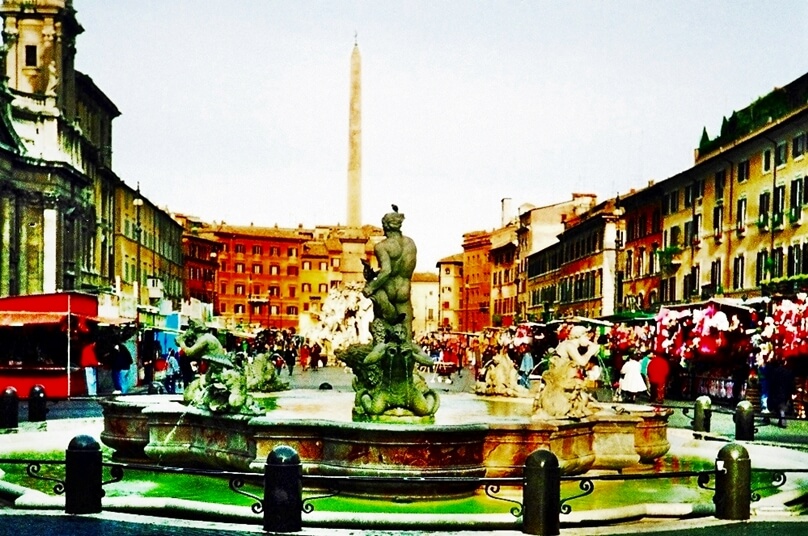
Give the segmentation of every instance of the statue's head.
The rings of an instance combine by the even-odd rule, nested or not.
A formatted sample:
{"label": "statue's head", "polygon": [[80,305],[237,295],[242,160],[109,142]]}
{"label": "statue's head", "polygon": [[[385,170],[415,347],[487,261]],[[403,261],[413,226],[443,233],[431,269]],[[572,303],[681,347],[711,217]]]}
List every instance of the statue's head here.
{"label": "statue's head", "polygon": [[382,221],[382,226],[384,231],[400,231],[404,218],[404,214],[398,212],[398,208],[395,204],[393,207],[394,211],[388,213],[383,216]]}

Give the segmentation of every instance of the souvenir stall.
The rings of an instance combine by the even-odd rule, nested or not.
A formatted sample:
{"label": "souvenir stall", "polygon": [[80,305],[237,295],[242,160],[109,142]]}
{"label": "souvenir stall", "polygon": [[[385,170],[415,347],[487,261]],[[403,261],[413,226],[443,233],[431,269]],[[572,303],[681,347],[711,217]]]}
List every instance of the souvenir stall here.
{"label": "souvenir stall", "polygon": [[0,390],[10,386],[15,388],[20,399],[26,399],[34,385],[42,385],[48,398],[55,399],[87,394],[84,371],[79,367],[79,356],[84,345],[94,342],[105,336],[104,329],[110,325],[120,329],[121,320],[98,318],[98,305],[96,296],[73,292],[0,298]]}
{"label": "souvenir stall", "polygon": [[714,298],[703,302],[662,307],[656,317],[656,334],[653,351],[663,354],[670,360],[672,370],[669,393],[671,397],[686,400],[693,400],[701,395],[708,395],[715,401],[733,402],[743,399],[757,352],[751,338],[763,313],[737,300]]}
{"label": "souvenir stall", "polygon": [[760,378],[765,378],[765,364],[775,357],[782,359],[790,370],[795,380],[793,407],[796,417],[805,418],[808,404],[808,296],[803,292],[789,297],[781,296],[765,298],[770,314],[765,317],[751,339],[751,343],[755,349],[755,363]]}

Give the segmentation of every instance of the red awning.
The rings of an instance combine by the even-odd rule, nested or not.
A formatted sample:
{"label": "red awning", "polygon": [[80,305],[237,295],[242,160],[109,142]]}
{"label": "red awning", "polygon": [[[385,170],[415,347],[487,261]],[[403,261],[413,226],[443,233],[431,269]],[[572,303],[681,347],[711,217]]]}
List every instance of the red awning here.
{"label": "red awning", "polygon": [[58,325],[66,320],[66,313],[44,312],[31,312],[9,311],[0,311],[0,326],[14,326],[37,325]]}

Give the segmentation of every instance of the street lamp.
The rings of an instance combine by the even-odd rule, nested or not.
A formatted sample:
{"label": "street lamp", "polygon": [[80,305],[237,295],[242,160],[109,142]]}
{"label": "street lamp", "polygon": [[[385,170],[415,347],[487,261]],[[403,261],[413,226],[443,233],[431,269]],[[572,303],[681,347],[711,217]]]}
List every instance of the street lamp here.
{"label": "street lamp", "polygon": [[136,197],[133,201],[136,211],[136,224],[135,231],[137,243],[136,264],[136,281],[134,286],[136,301],[136,333],[135,346],[136,362],[140,364],[140,313],[139,309],[141,288],[140,290],[141,278],[141,234],[142,230],[141,223],[141,208],[143,205],[143,200],[140,195],[140,188],[138,181],[136,193]]}

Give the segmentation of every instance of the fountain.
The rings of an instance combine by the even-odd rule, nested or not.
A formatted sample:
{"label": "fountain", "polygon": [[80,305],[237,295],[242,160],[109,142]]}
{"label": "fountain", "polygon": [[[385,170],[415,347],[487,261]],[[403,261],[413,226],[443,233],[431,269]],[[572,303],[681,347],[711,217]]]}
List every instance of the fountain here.
{"label": "fountain", "polygon": [[[302,460],[304,473],[315,475],[472,478],[429,488],[355,481],[346,492],[377,497],[442,497],[472,494],[477,486],[474,477],[520,477],[526,457],[538,448],[550,449],[558,458],[562,475],[576,475],[595,469],[619,470],[662,457],[671,448],[666,435],[670,410],[634,405],[596,406],[585,399],[585,392],[569,375],[584,354],[573,355],[573,343],[557,349],[558,359],[548,377],[556,376],[559,382],[549,382],[534,400],[532,396],[478,396],[467,392],[437,396],[414,366],[432,363],[410,339],[412,315],[409,291],[416,253],[415,243],[400,233],[404,216],[395,208],[381,220],[386,238],[375,247],[379,270],[365,269],[366,282],[360,293],[372,302],[374,317],[368,328],[373,340],[365,344],[354,342],[336,353],[354,372],[353,392],[286,390],[258,393],[245,391],[246,381],[237,380],[232,372],[239,367],[218,349],[208,347],[205,354],[218,378],[205,378],[182,403],[178,396],[119,396],[104,402],[103,443],[115,450],[117,459],[150,460],[173,466],[195,466],[261,472],[270,451],[281,443],[295,448]],[[193,345],[194,352],[205,344]]]}

